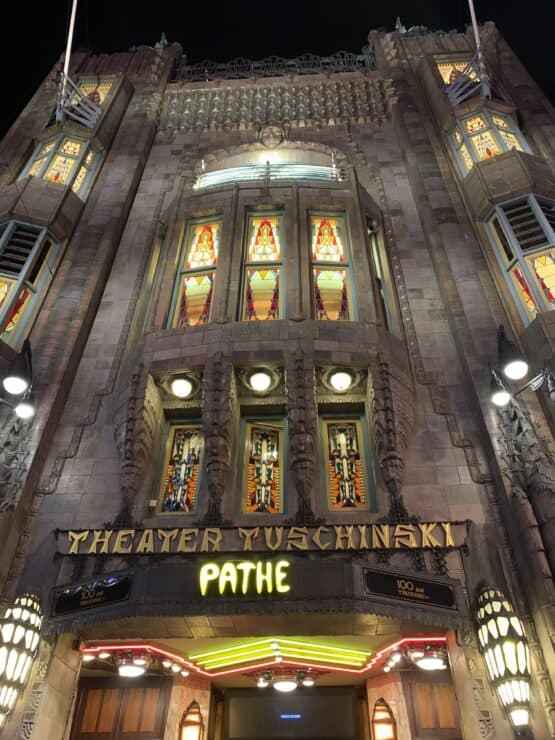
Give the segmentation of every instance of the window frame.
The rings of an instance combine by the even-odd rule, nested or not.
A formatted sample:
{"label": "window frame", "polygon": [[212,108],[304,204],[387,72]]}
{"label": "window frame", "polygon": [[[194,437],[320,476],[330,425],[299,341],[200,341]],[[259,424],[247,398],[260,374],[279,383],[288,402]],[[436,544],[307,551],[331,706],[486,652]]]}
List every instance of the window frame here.
{"label": "window frame", "polygon": [[[351,248],[351,238],[346,211],[334,211],[308,210],[308,235],[311,300],[311,311],[314,321],[358,321],[358,303],[356,293],[355,280],[353,274],[353,254]],[[344,269],[346,274],[348,319],[329,319],[319,318],[316,303],[316,288],[314,270],[319,269]],[[318,260],[313,260],[313,219],[327,219],[325,218],[338,220],[343,223],[345,259],[344,263]]]}
{"label": "window frame", "polygon": [[[555,229],[550,224],[541,207],[535,194],[526,195],[497,204],[485,221],[485,227],[497,261],[508,285],[512,298],[521,318],[525,324],[531,323],[539,314],[549,310],[555,310],[555,302],[551,307],[538,283],[538,279],[529,266],[527,258],[550,251],[555,252]],[[535,248],[525,251],[522,248],[505,212],[503,207],[525,200],[541,228],[546,239],[545,243]],[[530,292],[536,308],[534,315],[527,309],[515,283],[515,279],[512,272],[517,265],[525,279],[527,287]],[[495,218],[499,224],[513,254],[513,258],[509,259],[493,224]],[[545,197],[546,202],[551,200]]]}

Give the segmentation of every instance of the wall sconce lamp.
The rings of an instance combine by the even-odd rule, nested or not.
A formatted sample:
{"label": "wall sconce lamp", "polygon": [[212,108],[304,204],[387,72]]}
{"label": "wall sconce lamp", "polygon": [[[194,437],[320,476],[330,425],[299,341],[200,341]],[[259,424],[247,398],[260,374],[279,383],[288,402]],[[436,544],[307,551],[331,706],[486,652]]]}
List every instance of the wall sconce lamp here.
{"label": "wall sconce lamp", "polygon": [[529,723],[530,683],[530,658],[527,640],[522,622],[514,612],[513,607],[499,588],[485,587],[478,596],[477,620],[479,645],[486,663],[489,679],[502,706],[508,715],[515,730],[523,731]]}
{"label": "wall sconce lamp", "polygon": [[372,734],[373,740],[397,740],[398,736],[396,726],[396,722],[390,708],[382,697],[375,704],[371,723],[372,727]]}
{"label": "wall sconce lamp", "polygon": [[32,369],[32,359],[30,342],[27,338],[23,344],[21,352],[10,362],[5,376],[2,381],[5,392],[11,396],[18,396],[20,399],[7,400],[0,397],[0,403],[6,405],[12,409],[18,417],[24,420],[29,419],[33,416],[35,411],[32,392],[32,382],[33,378]]}
{"label": "wall sconce lamp", "polygon": [[16,598],[13,606],[7,609],[5,616],[0,622],[0,731],[13,711],[18,698],[26,686],[31,670],[32,665],[37,655],[42,621],[42,614],[39,602],[35,596],[25,594]]}
{"label": "wall sconce lamp", "polygon": [[179,735],[179,740],[201,740],[203,734],[204,726],[201,711],[198,702],[192,701],[187,708],[184,713],[181,721]]}

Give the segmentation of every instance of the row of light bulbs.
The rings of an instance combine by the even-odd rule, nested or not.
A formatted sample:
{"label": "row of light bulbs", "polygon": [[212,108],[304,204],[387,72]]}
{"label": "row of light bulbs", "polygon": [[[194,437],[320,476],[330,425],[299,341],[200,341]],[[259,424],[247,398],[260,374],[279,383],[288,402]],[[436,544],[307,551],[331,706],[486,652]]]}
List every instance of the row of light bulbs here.
{"label": "row of light bulbs", "polygon": [[445,650],[431,645],[422,648],[420,647],[410,648],[402,652],[398,651],[393,652],[388,661],[383,668],[384,672],[389,672],[395,667],[401,664],[403,660],[407,660],[420,669],[428,671],[445,670],[448,664],[447,654]]}
{"label": "row of light bulbs", "polygon": [[[107,651],[102,651],[97,654],[87,653],[83,655],[83,661],[87,663],[91,662],[95,660],[110,661],[116,666],[120,676],[128,678],[136,678],[142,676],[151,667],[153,660],[148,653],[140,653],[126,652],[113,655]],[[187,677],[190,672],[182,667],[179,663],[167,659],[160,662],[162,667],[174,674],[179,674],[183,677]]]}
{"label": "row of light bulbs", "polygon": [[315,682],[313,675],[308,671],[283,671],[275,672],[267,671],[259,675],[257,679],[257,688],[266,688],[271,685],[277,691],[283,693],[289,693],[295,690],[301,685],[305,687],[313,687]]}

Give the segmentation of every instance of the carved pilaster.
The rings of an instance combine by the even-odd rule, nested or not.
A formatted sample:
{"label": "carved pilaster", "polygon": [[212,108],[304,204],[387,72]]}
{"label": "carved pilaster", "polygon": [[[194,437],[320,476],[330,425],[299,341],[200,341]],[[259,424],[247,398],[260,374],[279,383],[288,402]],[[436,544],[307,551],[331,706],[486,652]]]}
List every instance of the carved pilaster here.
{"label": "carved pilaster", "polygon": [[205,471],[209,494],[208,510],[206,516],[206,524],[217,524],[222,522],[221,502],[225,491],[229,489],[231,478],[232,442],[233,419],[237,396],[231,359],[219,351],[207,363],[204,370],[203,385],[203,425],[205,445]]}
{"label": "carved pilaster", "polygon": [[153,443],[163,416],[161,401],[158,389],[152,377],[145,370],[141,363],[125,384],[121,387],[114,415],[114,434],[120,457],[120,467],[122,479],[122,495],[127,505],[134,500],[143,482],[152,453]]}
{"label": "carved pilaster", "polygon": [[315,388],[315,370],[313,361],[302,350],[298,349],[287,360],[287,406],[291,467],[297,495],[297,511],[295,517],[295,523],[306,525],[314,522],[315,518],[312,507],[316,459],[317,410]]}

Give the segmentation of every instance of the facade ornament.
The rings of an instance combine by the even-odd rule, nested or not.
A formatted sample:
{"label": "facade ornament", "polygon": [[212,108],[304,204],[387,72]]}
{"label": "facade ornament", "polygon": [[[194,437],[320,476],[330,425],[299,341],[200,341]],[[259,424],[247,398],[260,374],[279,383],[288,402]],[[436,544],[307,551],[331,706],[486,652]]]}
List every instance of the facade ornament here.
{"label": "facade ornament", "polygon": [[26,474],[30,453],[30,423],[20,419],[4,408],[1,412],[4,418],[0,417],[0,511],[8,511],[13,509],[16,503],[18,495]]}
{"label": "facade ornament", "polygon": [[317,410],[315,387],[315,370],[313,361],[299,348],[287,358],[286,370],[288,381],[286,385],[287,393],[287,413],[290,445],[291,465],[297,496],[297,511],[294,519],[295,523],[305,526],[314,523],[316,519],[312,507],[314,492],[314,481],[316,469],[316,450]]}
{"label": "facade ornament", "polygon": [[231,480],[232,440],[233,423],[237,405],[237,396],[231,359],[220,351],[207,361],[204,371],[203,382],[203,425],[205,449],[205,471],[209,494],[208,508],[205,519],[206,524],[222,524],[222,499],[226,490],[229,490]]}
{"label": "facade ornament", "polygon": [[288,124],[283,125],[270,123],[270,124],[265,125],[260,129],[258,137],[260,142],[267,148],[275,148],[281,144],[289,133],[290,127]]}

